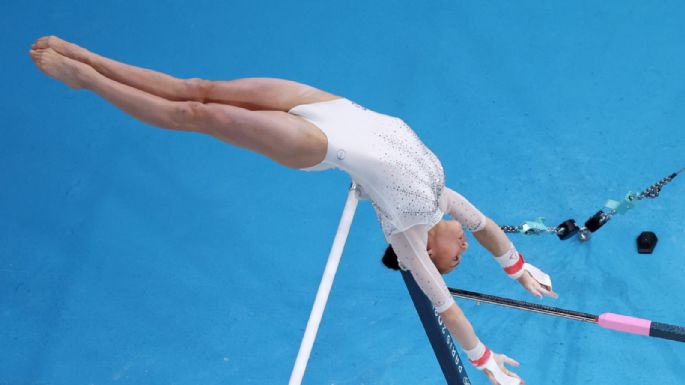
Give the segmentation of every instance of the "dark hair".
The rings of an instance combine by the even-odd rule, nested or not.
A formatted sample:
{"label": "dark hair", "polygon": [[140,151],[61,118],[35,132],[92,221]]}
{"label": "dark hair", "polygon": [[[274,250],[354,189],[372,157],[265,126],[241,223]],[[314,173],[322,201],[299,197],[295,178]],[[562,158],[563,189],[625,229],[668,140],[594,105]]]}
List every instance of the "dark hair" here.
{"label": "dark hair", "polygon": [[391,245],[388,245],[382,258],[382,263],[388,268],[394,270],[400,270],[399,263],[396,255]]}

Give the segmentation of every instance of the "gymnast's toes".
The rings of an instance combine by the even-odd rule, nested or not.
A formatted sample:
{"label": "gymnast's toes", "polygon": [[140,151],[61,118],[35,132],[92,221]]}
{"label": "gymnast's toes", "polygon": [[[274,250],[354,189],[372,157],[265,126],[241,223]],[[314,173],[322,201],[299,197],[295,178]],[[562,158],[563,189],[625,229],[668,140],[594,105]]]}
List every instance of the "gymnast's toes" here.
{"label": "gymnast's toes", "polygon": [[90,67],[61,55],[49,47],[45,49],[37,49],[30,52],[31,57],[39,68],[47,75],[55,79],[63,82],[72,88],[78,89],[84,87],[84,67],[89,70]]}
{"label": "gymnast's toes", "polygon": [[45,36],[36,40],[36,42],[32,45],[31,49],[33,50],[37,50],[49,48],[51,47],[51,43],[53,43],[55,39],[60,39],[55,36]]}
{"label": "gymnast's toes", "polygon": [[54,50],[58,53],[69,58],[83,62],[85,62],[87,58],[87,51],[78,45],[68,42],[56,36],[45,36],[37,40],[32,47],[32,49],[45,49],[50,48]]}

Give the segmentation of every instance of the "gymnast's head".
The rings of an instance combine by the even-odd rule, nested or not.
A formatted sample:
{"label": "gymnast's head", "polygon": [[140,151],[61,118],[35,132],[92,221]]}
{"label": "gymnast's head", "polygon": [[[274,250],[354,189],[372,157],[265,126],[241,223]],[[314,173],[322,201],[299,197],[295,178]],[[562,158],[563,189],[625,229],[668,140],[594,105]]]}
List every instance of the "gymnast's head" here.
{"label": "gymnast's head", "polygon": [[[454,220],[442,220],[428,231],[427,251],[429,256],[441,274],[447,274],[456,268],[459,264],[463,254],[469,247],[466,236],[460,223]],[[399,270],[399,265],[397,257],[392,247],[389,245],[385,251],[382,261],[385,266],[391,269]]]}

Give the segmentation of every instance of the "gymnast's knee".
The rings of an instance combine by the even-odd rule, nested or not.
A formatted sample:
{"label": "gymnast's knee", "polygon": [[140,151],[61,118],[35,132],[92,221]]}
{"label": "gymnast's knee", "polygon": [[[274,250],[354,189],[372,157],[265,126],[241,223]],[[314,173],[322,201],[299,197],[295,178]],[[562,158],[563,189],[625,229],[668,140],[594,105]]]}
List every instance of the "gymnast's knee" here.
{"label": "gymnast's knee", "polygon": [[172,108],[170,116],[170,128],[177,130],[201,132],[206,132],[212,111],[210,111],[210,107],[204,103],[192,101],[187,101],[185,102],[174,102]]}
{"label": "gymnast's knee", "polygon": [[186,94],[191,95],[191,100],[196,102],[205,103],[209,101],[209,97],[211,90],[214,86],[214,82],[207,80],[199,78],[192,78],[188,79],[183,79],[183,85],[186,90]]}

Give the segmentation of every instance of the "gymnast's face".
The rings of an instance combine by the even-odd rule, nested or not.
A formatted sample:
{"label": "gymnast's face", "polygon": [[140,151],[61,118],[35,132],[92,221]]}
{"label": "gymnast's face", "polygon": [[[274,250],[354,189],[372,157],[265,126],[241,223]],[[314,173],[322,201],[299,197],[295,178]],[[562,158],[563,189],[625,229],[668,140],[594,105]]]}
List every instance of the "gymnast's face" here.
{"label": "gymnast's face", "polygon": [[464,232],[460,223],[454,220],[447,221],[443,220],[431,229],[431,233],[428,238],[428,253],[438,270],[442,274],[446,274],[452,271],[460,263],[462,255],[469,246]]}

